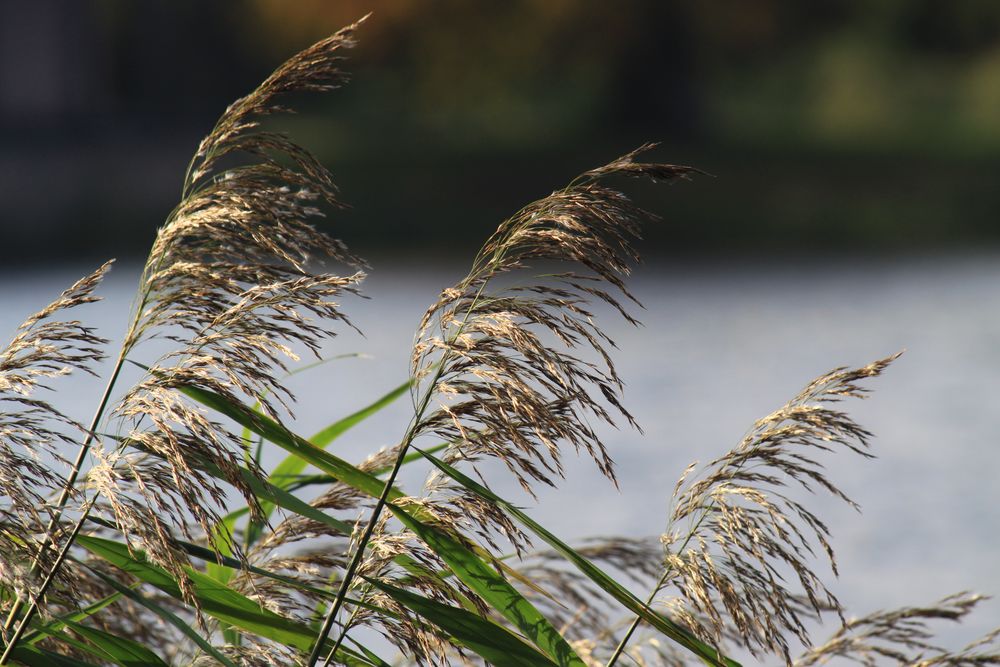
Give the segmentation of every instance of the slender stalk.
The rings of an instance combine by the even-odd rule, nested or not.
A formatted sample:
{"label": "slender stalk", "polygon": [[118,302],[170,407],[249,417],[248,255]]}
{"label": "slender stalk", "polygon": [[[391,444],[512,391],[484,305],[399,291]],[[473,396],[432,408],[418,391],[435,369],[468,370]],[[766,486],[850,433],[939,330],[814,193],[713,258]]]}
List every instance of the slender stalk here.
{"label": "slender stalk", "polygon": [[[605,667],[613,667],[623,652],[627,644],[638,627],[641,622],[641,617],[637,615],[631,623],[626,633],[616,647],[614,652],[607,663]],[[655,597],[665,582],[670,573],[670,569],[665,569],[661,577],[643,604],[647,607],[652,603]]]}
{"label": "slender stalk", "polygon": [[[334,603],[329,610],[319,633],[315,644],[306,663],[307,667],[313,667],[318,659],[323,644],[331,630],[337,614],[342,606],[358,566],[374,530],[375,525],[384,509],[389,494],[414,438],[419,422],[427,407],[434,392],[434,388],[444,371],[447,353],[445,352],[423,396],[415,408],[414,417],[402,441],[402,445],[364,532],[343,579]],[[460,335],[472,312],[489,282],[488,278],[479,287],[474,298],[461,323],[452,337],[453,340]],[[324,661],[324,667],[329,664],[346,634],[346,630],[339,637]]]}
{"label": "slender stalk", "polygon": [[[385,506],[389,494],[394,485],[396,478],[416,432],[419,421],[431,398],[434,385],[443,371],[443,363],[438,369],[420,403],[419,407],[403,440],[402,445],[375,507],[367,524],[339,588],[334,602],[326,616],[313,648],[306,663],[307,667],[313,667],[318,659],[324,642],[331,630],[337,614],[342,606],[361,559],[374,531],[375,526]],[[343,632],[323,664],[328,665],[344,636]]]}
{"label": "slender stalk", "polygon": [[[346,637],[356,618],[359,609],[355,607],[347,621],[345,622],[341,631],[333,646],[327,655],[323,663],[322,667],[329,667],[334,656]],[[370,590],[370,586],[364,589],[359,599],[364,600]]]}
{"label": "slender stalk", "polygon": [[[633,620],[624,636],[617,646],[605,667],[613,667],[623,652],[627,644],[641,621],[641,617],[637,615]],[[715,505],[711,502],[704,510],[686,536],[677,552],[683,552]],[[666,581],[674,568],[667,566],[645,602],[645,606],[649,606]]]}

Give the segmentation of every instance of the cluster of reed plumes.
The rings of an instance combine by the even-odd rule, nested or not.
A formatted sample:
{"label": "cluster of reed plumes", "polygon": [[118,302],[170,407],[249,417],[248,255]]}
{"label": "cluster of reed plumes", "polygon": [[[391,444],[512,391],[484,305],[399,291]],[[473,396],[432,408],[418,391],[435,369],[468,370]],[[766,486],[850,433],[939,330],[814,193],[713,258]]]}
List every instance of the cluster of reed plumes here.
{"label": "cluster of reed plumes", "polygon": [[[835,407],[838,400],[863,394],[862,383],[885,370],[892,358],[822,376],[781,409],[759,421],[732,450],[703,468],[691,467],[678,483],[668,530],[661,540],[598,539],[573,548],[492,490],[484,479],[504,467],[525,491],[560,481],[567,448],[592,459],[611,485],[619,485],[599,425],[636,425],[623,404],[622,383],[611,360],[614,346],[591,311],[603,303],[633,323],[626,281],[644,213],[606,182],[613,176],[634,176],[669,182],[696,174],[693,168],[641,161],[650,144],[594,170],[511,216],[486,242],[465,278],[442,292],[419,325],[409,379],[394,391],[309,438],[297,434],[284,379],[302,352],[320,355],[325,342],[350,324],[338,302],[358,290],[366,264],[312,223],[340,205],[331,176],[306,150],[258,124],[289,94],[341,86],[340,54],[352,44],[356,24],[292,57],[251,94],[232,104],[199,147],[185,179],[182,200],[160,230],[142,275],[134,311],[90,425],[79,424],[39,396],[70,371],[92,372],[107,346],[90,328],[66,319],[68,310],[90,302],[109,264],[79,282],[23,325],[0,356],[0,601],[3,607],[2,664],[97,665],[416,665],[734,665],[733,651],[804,667],[843,657],[865,664],[1000,665],[997,634],[954,653],[935,646],[928,620],[962,618],[981,598],[963,593],[926,608],[903,609],[851,620],[820,575],[817,551],[836,567],[828,527],[793,493],[797,486],[850,500],[824,475],[819,456],[836,450],[868,457],[868,433]],[[408,392],[414,410],[397,444],[353,465],[326,447],[356,423]],[[408,494],[396,483],[402,466],[424,466],[427,483]],[[837,626],[830,640],[814,645],[808,629],[825,618]],[[276,446],[288,454],[274,469],[262,468],[261,451]],[[136,367],[140,378],[120,388],[123,369]],[[402,656],[380,657],[392,644]],[[530,273],[542,261],[545,276]]]}

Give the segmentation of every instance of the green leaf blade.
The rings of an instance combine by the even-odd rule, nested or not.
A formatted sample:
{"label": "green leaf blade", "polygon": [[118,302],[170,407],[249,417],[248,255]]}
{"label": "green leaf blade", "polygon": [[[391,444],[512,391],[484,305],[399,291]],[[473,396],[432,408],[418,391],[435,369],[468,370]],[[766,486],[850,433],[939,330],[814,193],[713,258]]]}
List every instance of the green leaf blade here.
{"label": "green leaf blade", "polygon": [[125,638],[70,620],[66,620],[65,624],[89,643],[106,653],[107,657],[122,667],[168,667],[167,663],[147,647],[135,641]]}
{"label": "green leaf blade", "polygon": [[563,666],[585,667],[585,663],[574,651],[554,626],[525,598],[505,579],[471,550],[452,536],[432,526],[423,523],[398,506],[388,503],[387,506],[402,523],[416,534],[444,561],[460,580],[472,589],[495,610],[506,618],[537,646]]}
{"label": "green leaf blade", "polygon": [[556,667],[557,663],[524,642],[506,629],[463,609],[444,604],[396,587],[365,577],[366,581],[391,597],[400,604],[417,613],[422,618],[448,633],[455,641],[478,654],[490,663],[499,667]]}

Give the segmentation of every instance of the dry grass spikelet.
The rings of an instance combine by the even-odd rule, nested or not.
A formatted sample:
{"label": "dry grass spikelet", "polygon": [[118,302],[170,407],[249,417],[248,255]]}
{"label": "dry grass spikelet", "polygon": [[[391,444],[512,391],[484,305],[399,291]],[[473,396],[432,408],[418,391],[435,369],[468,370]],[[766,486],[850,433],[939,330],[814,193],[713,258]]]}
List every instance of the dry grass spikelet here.
{"label": "dry grass spikelet", "polygon": [[[92,365],[104,358],[103,347],[107,342],[78,321],[54,319],[64,311],[99,300],[93,293],[111,266],[109,261],[64,291],[55,301],[31,316],[20,326],[12,340],[0,353],[0,502],[0,573],[20,594],[26,594],[40,582],[28,572],[35,560],[45,569],[56,554],[50,547],[39,551],[38,538],[55,517],[45,497],[63,488],[66,479],[57,467],[68,466],[60,448],[84,436],[86,428],[35,394],[41,389],[51,389],[49,381],[76,371],[93,374]],[[72,576],[59,576],[64,591],[73,591]],[[64,521],[51,527],[54,534],[62,533]]]}
{"label": "dry grass spikelet", "polygon": [[931,605],[920,607],[907,607],[890,611],[881,611],[859,618],[847,620],[825,643],[811,648],[793,662],[796,667],[807,667],[824,664],[836,658],[846,659],[867,667],[882,664],[892,664],[916,667],[975,667],[1000,664],[1000,627],[958,651],[950,651],[933,644],[934,634],[928,622],[941,620],[960,622],[986,597],[964,592],[949,596]]}
{"label": "dry grass spikelet", "polygon": [[73,285],[47,307],[31,316],[19,327],[15,336],[0,354],[0,489],[0,498],[4,499],[4,506],[32,525],[39,523],[38,510],[45,507],[41,493],[62,487],[62,477],[51,466],[51,462],[65,463],[58,446],[71,443],[86,429],[45,401],[34,397],[37,390],[51,388],[45,382],[77,370],[93,374],[92,365],[105,357],[102,347],[107,342],[78,321],[64,321],[50,319],[58,313],[99,299],[92,294],[110,267],[110,261]]}
{"label": "dry grass spikelet", "polygon": [[[191,389],[211,392],[232,405],[259,403],[264,413],[280,422],[290,414],[294,397],[280,380],[302,351],[317,355],[324,340],[334,336],[339,325],[352,326],[340,310],[340,298],[356,292],[364,263],[315,225],[326,207],[340,207],[331,175],[310,153],[282,135],[260,129],[261,117],[287,109],[280,102],[289,93],[330,90],[347,80],[339,68],[343,50],[353,45],[353,25],[291,58],[250,94],[231,105],[199,146],[184,184],[182,200],[159,231],[141,277],[139,298],[121,355],[134,360],[140,343],[159,338],[173,342],[173,350],[144,365],[145,375],[121,400],[113,410],[121,448],[130,447],[152,458],[149,462],[125,465],[115,480],[118,488],[105,487],[113,518],[133,527],[134,546],[165,557],[180,556],[170,543],[177,531],[191,539],[196,527],[214,548],[218,521],[229,486],[242,495],[255,522],[263,519],[259,502],[245,476],[262,474],[245,454],[246,442],[231,427],[211,419],[206,410],[183,394]],[[162,509],[145,518],[150,525],[144,531],[133,521],[135,509],[125,498]],[[325,270],[326,262],[346,264],[351,270],[345,277]],[[175,573],[181,562],[166,560]],[[128,457],[116,461],[120,469]]]}
{"label": "dry grass spikelet", "polygon": [[862,397],[866,391],[857,383],[878,375],[895,359],[895,355],[854,370],[838,369],[815,380],[783,407],[759,421],[733,450],[709,464],[699,476],[685,474],[675,496],[668,532],[663,536],[666,573],[663,588],[675,590],[674,611],[701,637],[720,646],[728,629],[734,630],[752,653],[770,652],[791,663],[787,637],[797,637],[806,647],[810,644],[804,620],[831,609],[842,616],[843,608],[815,571],[811,561],[817,549],[823,550],[835,574],[836,563],[826,524],[787,492],[796,485],[810,492],[821,489],[853,505],[852,501],[826,477],[815,453],[843,448],[866,457],[869,433],[830,405],[846,397]]}
{"label": "dry grass spikelet", "polygon": [[[650,215],[631,204],[624,195],[599,183],[599,179],[616,174],[647,173],[668,180],[694,172],[692,168],[635,162],[639,149],[606,166],[580,176],[567,187],[529,205],[501,224],[480,251],[469,274],[453,287],[444,290],[422,319],[411,363],[417,404],[429,407],[414,429],[416,437],[431,436],[452,443],[443,457],[450,463],[495,459],[503,463],[529,494],[534,483],[552,485],[563,475],[562,450],[568,446],[591,457],[606,477],[616,483],[612,459],[592,427],[592,421],[615,425],[617,417],[636,425],[620,401],[622,383],[607,352],[615,344],[594,321],[589,305],[594,299],[608,303],[635,324],[622,302],[635,300],[623,283],[637,255],[633,245],[639,234],[639,222]],[[521,538],[499,522],[497,516],[480,513],[462,491],[448,488],[435,474],[428,484],[429,493],[449,494],[479,525],[495,527],[518,547]],[[563,272],[523,279],[523,273],[534,263],[555,264]],[[588,350],[600,361],[594,362],[580,357]]]}
{"label": "dry grass spikelet", "polygon": [[[614,626],[613,607],[608,604],[603,592],[578,570],[568,566],[564,558],[556,551],[544,550],[526,555],[516,570],[546,591],[548,595],[541,595],[536,588],[520,586],[521,591],[570,640],[602,638],[609,642],[612,638],[605,637]],[[587,540],[583,545],[575,547],[576,552],[593,563],[613,567],[644,587],[651,586],[660,571],[660,546],[655,540],[620,537]]]}
{"label": "dry grass spikelet", "polygon": [[[688,655],[680,651],[671,643],[661,641],[657,636],[635,638],[623,654],[627,658],[629,663],[639,667],[684,667],[695,664]],[[588,667],[605,667],[613,646],[613,642],[609,632],[607,637],[596,639],[587,639],[576,640],[570,643]]]}
{"label": "dry grass spikelet", "polygon": [[[300,667],[305,664],[305,657],[299,652],[292,648],[260,640],[251,635],[242,639],[242,643],[238,646],[226,645],[217,648],[226,658],[239,667],[273,667],[277,665],[284,667]],[[191,667],[219,667],[219,661],[208,655],[199,655],[190,662]]]}
{"label": "dry grass spikelet", "polygon": [[276,143],[280,152],[289,151],[301,160],[300,168],[325,185],[327,190],[334,191],[332,180],[325,180],[326,172],[313,158],[288,142],[284,136],[271,133],[256,133],[251,144],[246,143],[246,135],[259,127],[259,118],[274,113],[292,111],[280,103],[280,98],[291,93],[324,92],[335,89],[347,82],[348,77],[340,68],[342,50],[355,46],[354,34],[366,17],[298,53],[284,63],[250,94],[233,102],[211,132],[199,145],[187,183],[195,183],[211,172],[217,162],[231,152],[275,149],[268,142]]}

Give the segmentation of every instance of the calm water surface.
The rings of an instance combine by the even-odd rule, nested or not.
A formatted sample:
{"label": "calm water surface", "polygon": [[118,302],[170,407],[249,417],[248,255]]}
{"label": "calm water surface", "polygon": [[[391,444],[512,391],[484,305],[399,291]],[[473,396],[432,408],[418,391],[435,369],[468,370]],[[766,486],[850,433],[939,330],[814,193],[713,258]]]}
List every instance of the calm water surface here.
{"label": "calm water surface", "polygon": [[[792,265],[777,260],[748,263],[642,267],[633,285],[645,308],[642,328],[632,328],[603,310],[598,315],[621,349],[616,364],[627,384],[626,403],[646,432],[609,431],[605,439],[619,467],[620,493],[598,475],[591,462],[568,457],[567,478],[558,491],[542,493],[537,506],[502,480],[495,487],[521,501],[537,519],[569,539],[595,535],[656,535],[664,529],[668,500],[677,476],[692,459],[708,460],[733,446],[756,419],[779,407],[814,377],[839,365],[859,365],[904,349],[906,353],[883,377],[869,384],[875,391],[868,400],[844,405],[874,434],[874,462],[843,454],[826,459],[828,475],[864,507],[861,514],[819,495],[812,503],[833,531],[842,576],[832,588],[854,613],[934,601],[951,592],[969,589],[1000,595],[1000,257],[940,257],[887,262],[830,260]],[[461,267],[436,268],[393,260],[377,263],[365,290],[372,300],[350,300],[344,305],[366,337],[347,332],[326,346],[326,355],[363,351],[368,357],[337,361],[294,378],[299,432],[309,433],[358,408],[405,379],[414,325],[439,290],[461,276]],[[43,306],[89,267],[6,275],[0,284],[0,333],[7,337],[24,317]],[[119,266],[103,289],[106,301],[76,312],[108,338],[120,337],[138,270]],[[353,459],[397,440],[405,427],[410,403],[404,399],[335,443],[339,454]],[[96,383],[70,378],[59,398],[67,412],[86,420],[99,388]],[[963,629],[944,627],[943,636],[955,644],[1000,625],[1000,605],[991,600]]]}

